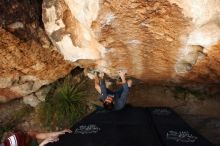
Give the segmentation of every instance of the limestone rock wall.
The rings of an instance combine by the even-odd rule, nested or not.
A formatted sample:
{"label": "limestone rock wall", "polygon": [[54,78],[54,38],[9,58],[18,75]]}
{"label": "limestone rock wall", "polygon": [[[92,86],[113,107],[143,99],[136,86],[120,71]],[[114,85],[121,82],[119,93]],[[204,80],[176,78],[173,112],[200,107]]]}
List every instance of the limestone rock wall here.
{"label": "limestone rock wall", "polygon": [[157,83],[164,84],[168,84],[173,83],[177,84],[200,83],[204,84],[219,83],[220,71],[218,67],[219,63],[220,27],[219,23],[220,9],[219,11],[220,0],[194,0],[196,1],[188,0],[184,1],[178,0],[106,0],[44,0],[43,5],[42,16],[46,32],[53,43],[59,50],[63,54],[65,59],[74,62],[78,61],[82,65],[93,62],[93,69],[103,71],[113,77],[117,74],[117,70],[124,69],[128,71],[128,75],[145,81],[151,84]]}
{"label": "limestone rock wall", "polygon": [[103,71],[113,78],[116,76],[118,70],[122,69],[128,71],[128,75],[146,82],[150,84],[170,84],[175,85],[179,84],[183,85],[200,84],[218,84],[220,80],[219,55],[220,57],[220,0],[144,0],[42,0],[37,1],[35,0],[2,0],[0,4],[0,100],[4,101],[15,98],[26,96],[25,101],[30,103],[34,96],[39,96],[39,101],[44,99],[40,93],[47,90],[42,87],[66,75],[77,65],[93,70]]}
{"label": "limestone rock wall", "polygon": [[[64,60],[62,55],[60,55],[57,51],[52,48],[43,48],[40,44],[33,40],[28,41],[26,42],[22,41],[10,33],[1,28],[0,29],[0,73],[0,101],[3,102],[13,99],[23,97],[31,94],[42,89],[42,86],[47,85],[68,74],[75,66],[69,62]],[[39,98],[43,97],[39,93]],[[38,93],[33,96],[38,96]]]}
{"label": "limestone rock wall", "polygon": [[43,101],[50,87],[47,86],[47,85],[68,74],[75,66],[71,62],[63,60],[63,57],[51,43],[49,39],[44,30],[41,12],[42,14],[42,0],[1,0],[0,3],[0,72],[0,102],[5,102],[14,99],[23,97],[25,103],[35,106],[41,101]]}
{"label": "limestone rock wall", "polygon": [[88,0],[84,1],[77,0],[79,1],[65,0],[67,1],[51,0],[46,0],[43,4],[43,20],[45,28],[54,45],[57,47],[67,60],[76,61],[80,59],[99,59],[102,54],[103,46],[96,41],[95,35],[91,29],[91,25],[98,15],[99,5],[98,1],[92,1]]}

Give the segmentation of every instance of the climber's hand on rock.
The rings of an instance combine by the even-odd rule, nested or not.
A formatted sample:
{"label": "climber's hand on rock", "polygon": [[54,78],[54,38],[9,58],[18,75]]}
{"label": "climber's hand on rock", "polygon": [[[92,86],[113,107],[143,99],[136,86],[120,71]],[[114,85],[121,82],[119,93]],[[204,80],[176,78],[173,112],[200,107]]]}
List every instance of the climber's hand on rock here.
{"label": "climber's hand on rock", "polygon": [[104,72],[100,72],[99,75],[99,77],[103,79],[104,77]]}
{"label": "climber's hand on rock", "polygon": [[126,83],[126,81],[125,77],[126,71],[125,70],[121,70],[119,71],[118,72],[118,73],[121,79],[122,79],[122,83]]}

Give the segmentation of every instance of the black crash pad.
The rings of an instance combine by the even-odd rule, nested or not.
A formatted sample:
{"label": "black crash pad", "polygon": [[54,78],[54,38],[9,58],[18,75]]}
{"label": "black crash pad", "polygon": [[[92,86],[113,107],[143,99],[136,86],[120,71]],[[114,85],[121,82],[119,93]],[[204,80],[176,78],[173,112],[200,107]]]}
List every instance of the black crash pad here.
{"label": "black crash pad", "polygon": [[157,133],[158,137],[160,137],[161,143],[162,145],[167,146],[215,146],[212,144],[202,136],[199,134],[193,129],[180,117],[174,111],[169,108],[162,107],[160,108],[147,108],[146,111],[150,112],[151,117],[154,128]]}
{"label": "black crash pad", "polygon": [[61,136],[59,141],[55,143],[51,143],[46,146],[184,146],[214,146],[207,140],[197,133],[191,128],[172,110],[168,108],[163,108],[159,107],[151,108],[127,107],[120,111],[107,112],[105,111],[98,111],[88,116],[72,127],[73,133]]}

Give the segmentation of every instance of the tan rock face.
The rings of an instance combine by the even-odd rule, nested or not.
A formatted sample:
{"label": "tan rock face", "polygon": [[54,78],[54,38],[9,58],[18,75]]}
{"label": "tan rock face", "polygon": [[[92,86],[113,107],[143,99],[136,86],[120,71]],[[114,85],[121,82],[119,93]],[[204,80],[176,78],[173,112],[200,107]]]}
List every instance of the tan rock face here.
{"label": "tan rock face", "polygon": [[0,29],[0,72],[0,101],[5,101],[25,96],[37,91],[44,85],[51,83],[64,76],[68,74],[74,67],[70,62],[63,60],[63,57],[56,51],[52,48],[42,48],[40,44],[32,40],[25,42],[22,41],[8,32],[1,28]]}
{"label": "tan rock face", "polygon": [[[135,77],[149,82],[154,81],[162,82],[171,80],[174,73],[174,66],[176,62],[176,56],[181,43],[178,39],[180,36],[186,34],[190,25],[187,18],[184,18],[179,8],[171,4],[167,1],[127,1],[104,1],[98,17],[94,31],[101,33],[99,39],[102,44],[103,42],[108,50],[105,58],[109,61],[109,65],[112,68],[121,69],[127,69],[130,74]],[[109,24],[108,20],[110,13],[114,17]],[[100,21],[103,19],[108,21]]]}
{"label": "tan rock face", "polygon": [[145,0],[60,0],[43,0],[43,20],[46,32],[54,44],[64,56],[64,58],[73,62],[84,59],[95,60],[95,68],[105,72],[111,76],[115,76],[118,69],[127,69],[129,75],[142,80],[152,83],[176,83],[180,84],[190,82],[204,83],[219,82],[218,58],[219,54],[220,27],[220,11],[218,7],[220,4],[220,0],[198,0],[194,1],[188,0],[184,1],[176,0],[161,0],[159,1]]}
{"label": "tan rock face", "polygon": [[[75,1],[69,0],[63,1],[55,0],[46,0],[43,4],[43,20],[46,30],[48,34],[55,46],[59,48],[65,59],[69,60],[74,61],[81,59],[97,59],[101,57],[101,53],[103,48],[103,46],[97,42],[95,36],[90,27],[93,20],[95,20],[97,13],[99,4],[98,1],[92,1],[88,0],[84,1]],[[84,9],[86,6],[88,10],[84,11]]]}

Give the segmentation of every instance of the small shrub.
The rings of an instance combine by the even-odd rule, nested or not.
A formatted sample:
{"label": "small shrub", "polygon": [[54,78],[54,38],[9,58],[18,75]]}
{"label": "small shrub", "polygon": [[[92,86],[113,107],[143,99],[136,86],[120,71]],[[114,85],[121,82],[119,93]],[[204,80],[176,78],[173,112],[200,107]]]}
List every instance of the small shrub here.
{"label": "small shrub", "polygon": [[58,81],[51,90],[47,96],[45,102],[41,103],[38,108],[38,114],[41,122],[47,127],[51,130],[58,128],[62,128],[69,127],[75,123],[82,118],[82,116],[86,114],[87,108],[87,104],[85,96],[85,92],[80,89],[85,81],[85,80],[81,81],[77,81],[73,78],[74,77],[70,75],[61,81]]}

